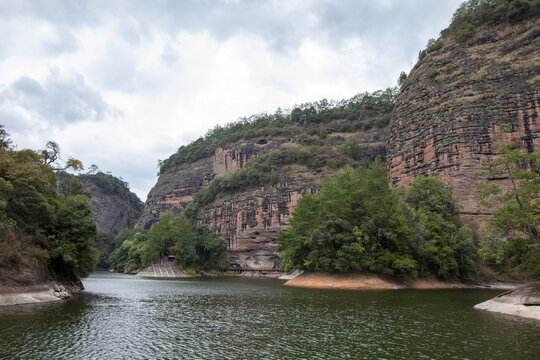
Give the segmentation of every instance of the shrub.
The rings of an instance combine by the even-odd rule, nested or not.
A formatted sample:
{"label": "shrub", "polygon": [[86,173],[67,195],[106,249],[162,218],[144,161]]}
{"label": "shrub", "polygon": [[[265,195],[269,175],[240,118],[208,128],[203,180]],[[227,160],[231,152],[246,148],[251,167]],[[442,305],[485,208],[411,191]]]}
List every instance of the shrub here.
{"label": "shrub", "polygon": [[400,74],[399,79],[398,77],[398,82],[399,86],[403,86],[407,78],[407,75],[403,70]]}
{"label": "shrub", "polygon": [[439,74],[439,70],[435,68],[431,68],[427,71],[426,75],[429,79],[433,79]]}
{"label": "shrub", "polygon": [[434,40],[435,39],[431,39],[428,41],[427,52],[430,53],[436,51],[440,49],[444,46],[444,42],[440,39]]}
{"label": "shrub", "polygon": [[474,36],[476,30],[474,25],[470,24],[466,24],[456,30],[455,34],[455,38],[457,42],[462,43],[466,42]]}

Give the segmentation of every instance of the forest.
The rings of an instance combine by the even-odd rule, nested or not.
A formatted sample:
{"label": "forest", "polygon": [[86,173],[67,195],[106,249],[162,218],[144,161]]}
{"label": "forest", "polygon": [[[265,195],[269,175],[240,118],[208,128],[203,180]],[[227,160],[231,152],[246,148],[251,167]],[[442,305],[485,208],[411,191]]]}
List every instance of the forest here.
{"label": "forest", "polygon": [[27,149],[21,150],[14,149],[4,127],[0,124],[0,230],[3,236],[0,236],[0,266],[6,269],[29,268],[48,269],[59,276],[68,276],[73,275],[83,277],[94,271],[98,259],[97,250],[93,247],[96,230],[96,224],[92,214],[92,206],[88,199],[90,195],[73,175],[64,176],[63,181],[57,182],[57,174],[71,168],[79,169],[83,166],[76,159],[70,159],[64,164],[58,164],[59,150],[57,143],[49,142],[44,150],[36,151]]}

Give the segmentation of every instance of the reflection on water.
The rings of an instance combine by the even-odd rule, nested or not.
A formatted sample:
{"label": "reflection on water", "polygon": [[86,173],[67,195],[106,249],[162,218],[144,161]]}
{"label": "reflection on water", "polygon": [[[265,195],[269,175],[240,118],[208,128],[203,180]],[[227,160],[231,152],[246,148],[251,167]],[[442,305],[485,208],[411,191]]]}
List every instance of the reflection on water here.
{"label": "reflection on water", "polygon": [[80,298],[64,302],[4,307],[0,307],[0,359],[166,359],[174,358],[197,359],[285,359],[306,358],[329,359],[359,358],[418,359],[464,358],[475,359],[535,359],[540,353],[540,324],[473,310],[474,304],[495,296],[497,292],[485,290],[407,291],[350,291],[302,289],[283,287],[278,280],[219,279],[145,280],[127,275],[100,273],[84,280],[86,290]]}

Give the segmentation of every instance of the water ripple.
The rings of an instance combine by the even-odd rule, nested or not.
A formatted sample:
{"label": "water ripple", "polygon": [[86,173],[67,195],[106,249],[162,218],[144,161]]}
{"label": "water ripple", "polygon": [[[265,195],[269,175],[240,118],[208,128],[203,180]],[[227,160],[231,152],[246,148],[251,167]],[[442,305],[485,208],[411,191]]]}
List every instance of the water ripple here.
{"label": "water ripple", "polygon": [[494,291],[406,291],[362,292],[298,289],[280,286],[280,281],[236,279],[192,279],[177,281],[142,280],[132,276],[113,274],[97,274],[85,280],[86,291],[80,298],[65,302],[4,308],[0,309],[0,359],[299,359],[369,359],[374,358],[401,359],[480,358],[523,359],[532,358],[540,352],[540,327],[537,323],[504,318],[472,310],[472,305],[495,295]]}

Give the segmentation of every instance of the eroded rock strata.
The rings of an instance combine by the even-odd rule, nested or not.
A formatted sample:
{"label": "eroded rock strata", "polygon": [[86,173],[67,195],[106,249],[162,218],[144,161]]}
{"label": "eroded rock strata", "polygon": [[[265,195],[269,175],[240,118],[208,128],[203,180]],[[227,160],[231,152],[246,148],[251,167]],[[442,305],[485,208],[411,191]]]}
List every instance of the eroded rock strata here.
{"label": "eroded rock strata", "polygon": [[[242,268],[265,269],[280,269],[279,255],[275,250],[277,243],[277,233],[288,226],[289,217],[300,198],[307,192],[316,193],[320,187],[324,177],[339,170],[325,169],[321,171],[312,171],[301,165],[290,165],[276,169],[279,173],[280,181],[274,185],[267,185],[219,197],[203,209],[204,222],[217,232],[225,239],[232,266]],[[271,151],[298,146],[295,139],[286,138],[258,139],[239,142],[216,150],[214,156],[194,162],[171,167],[160,176],[157,183],[149,193],[144,212],[137,225],[143,228],[149,228],[151,224],[159,219],[159,214],[169,209],[179,212],[185,208],[205,183],[211,181],[215,176],[229,174],[243,168],[248,161]],[[361,157],[367,160],[379,156],[384,160],[387,135],[385,130],[375,129],[367,132],[330,136],[330,142],[341,143],[349,136],[357,136],[361,145]]]}
{"label": "eroded rock strata", "polygon": [[[458,44],[448,39],[441,49],[430,53],[414,67],[402,88],[396,102],[387,149],[387,162],[392,186],[406,186],[419,174],[436,175],[447,183],[462,208],[461,212],[464,217],[478,224],[489,218],[489,212],[480,212],[477,208],[474,189],[477,178],[474,173],[482,169],[482,161],[493,159],[490,147],[503,122],[511,126],[511,133],[505,134],[502,141],[518,141],[523,152],[540,151],[540,22],[539,19],[513,26],[503,25],[480,32],[467,44]],[[505,180],[493,180],[504,186],[509,186]]]}

